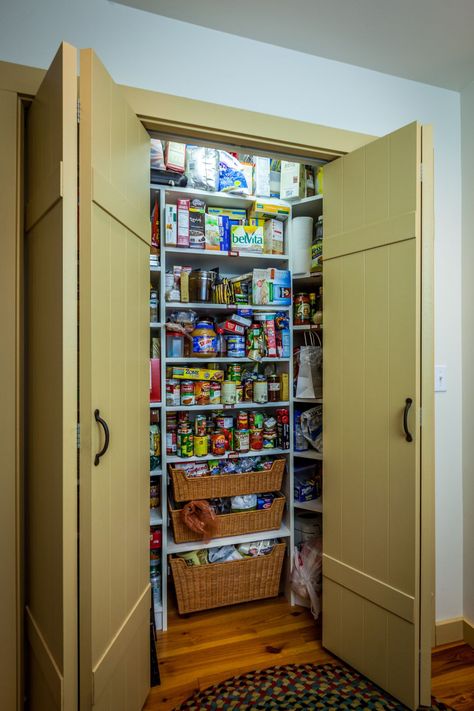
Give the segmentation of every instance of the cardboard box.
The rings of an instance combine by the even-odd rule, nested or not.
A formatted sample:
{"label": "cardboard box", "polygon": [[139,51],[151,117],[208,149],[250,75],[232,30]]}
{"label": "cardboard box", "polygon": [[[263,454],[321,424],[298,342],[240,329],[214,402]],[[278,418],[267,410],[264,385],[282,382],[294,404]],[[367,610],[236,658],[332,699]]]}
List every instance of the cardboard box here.
{"label": "cardboard box", "polygon": [[252,300],[255,305],[291,305],[291,273],[286,270],[280,270],[272,268],[266,269],[254,269],[252,283]]}
{"label": "cardboard box", "polygon": [[177,209],[175,205],[165,205],[165,246],[177,246]]}
{"label": "cardboard box", "polygon": [[227,333],[239,335],[245,335],[246,328],[238,323],[230,320],[226,320],[218,324],[221,329]]}
{"label": "cardboard box", "polygon": [[244,316],[240,313],[238,312],[237,314],[233,314],[230,316],[230,320],[246,328],[249,328],[252,324],[252,318],[248,318]]}
{"label": "cardboard box", "polygon": [[229,208],[213,207],[209,206],[207,212],[209,214],[225,216],[235,220],[246,220],[247,216],[247,212],[246,209],[240,208]]}
{"label": "cardboard box", "polygon": [[305,170],[304,165],[296,162],[281,161],[281,176],[280,199],[285,200],[289,200],[297,198],[303,198],[305,195]]}
{"label": "cardboard box", "polygon": [[256,156],[254,157],[255,163],[255,171],[254,175],[255,189],[255,195],[262,197],[270,197],[270,158]]}
{"label": "cardboard box", "polygon": [[150,358],[150,402],[161,402],[161,360],[158,358]]}
{"label": "cardboard box", "polygon": [[189,214],[190,200],[186,199],[177,199],[177,246],[182,246],[186,247],[190,245],[189,226]]}
{"label": "cardboard box", "polygon": [[221,370],[215,370],[200,368],[177,367],[173,367],[170,378],[196,380],[209,380],[222,381],[224,378],[224,372]]}
{"label": "cardboard box", "polygon": [[219,228],[220,242],[220,251],[229,251],[231,243],[230,234],[230,220],[228,216],[224,215],[219,215],[217,216]]}
{"label": "cardboard box", "polygon": [[181,143],[169,141],[166,143],[165,154],[165,164],[167,170],[175,171],[180,173],[184,173],[185,165],[186,145]]}
{"label": "cardboard box", "polygon": [[253,194],[254,178],[254,167],[253,163],[241,162],[242,169],[247,185],[248,190],[246,194],[251,195]]}
{"label": "cardboard box", "polygon": [[220,216],[205,214],[205,249],[219,251],[221,248],[221,236],[219,222]]}
{"label": "cardboard box", "polygon": [[284,226],[281,221],[274,219],[269,219],[265,221],[264,236],[264,252],[271,254],[277,254],[281,255],[284,254]]}
{"label": "cardboard box", "polygon": [[261,218],[265,219],[271,217],[282,220],[284,220],[289,217],[290,211],[290,207],[276,203],[272,203],[256,200],[253,205],[249,215],[250,219]]}
{"label": "cardboard box", "polygon": [[243,251],[259,253],[263,253],[264,240],[263,227],[257,226],[231,226],[231,251]]}
{"label": "cardboard box", "polygon": [[189,246],[194,249],[205,249],[205,211],[206,205],[204,201],[198,199],[194,199],[190,201],[189,212]]}

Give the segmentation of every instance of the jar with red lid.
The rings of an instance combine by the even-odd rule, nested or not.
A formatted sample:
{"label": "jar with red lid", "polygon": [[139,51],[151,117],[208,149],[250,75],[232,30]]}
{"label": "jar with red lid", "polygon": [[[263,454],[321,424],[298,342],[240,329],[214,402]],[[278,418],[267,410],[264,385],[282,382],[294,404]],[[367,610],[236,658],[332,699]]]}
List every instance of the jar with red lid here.
{"label": "jar with red lid", "polygon": [[293,321],[294,325],[309,325],[311,312],[310,301],[308,294],[304,293],[297,293],[294,299],[294,319]]}

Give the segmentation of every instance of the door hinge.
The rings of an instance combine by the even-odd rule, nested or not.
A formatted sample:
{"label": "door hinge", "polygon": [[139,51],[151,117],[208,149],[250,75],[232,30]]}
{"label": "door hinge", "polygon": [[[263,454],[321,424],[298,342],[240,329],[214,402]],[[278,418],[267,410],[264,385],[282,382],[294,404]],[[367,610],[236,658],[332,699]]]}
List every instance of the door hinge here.
{"label": "door hinge", "polygon": [[81,100],[77,99],[77,123],[80,123],[80,101]]}

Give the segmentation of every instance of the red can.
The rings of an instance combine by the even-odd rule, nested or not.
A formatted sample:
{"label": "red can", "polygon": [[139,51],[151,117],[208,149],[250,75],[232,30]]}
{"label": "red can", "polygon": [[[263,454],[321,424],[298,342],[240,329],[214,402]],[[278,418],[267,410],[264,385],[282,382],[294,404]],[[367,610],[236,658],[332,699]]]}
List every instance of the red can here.
{"label": "red can", "polygon": [[226,438],[224,432],[216,432],[211,435],[212,453],[215,456],[223,456],[226,451]]}
{"label": "red can", "polygon": [[263,430],[259,429],[250,429],[250,437],[249,442],[250,446],[250,450],[257,451],[262,450],[263,446]]}
{"label": "red can", "polygon": [[249,425],[249,421],[248,414],[246,411],[241,411],[238,413],[237,420],[237,429],[239,430],[248,429]]}

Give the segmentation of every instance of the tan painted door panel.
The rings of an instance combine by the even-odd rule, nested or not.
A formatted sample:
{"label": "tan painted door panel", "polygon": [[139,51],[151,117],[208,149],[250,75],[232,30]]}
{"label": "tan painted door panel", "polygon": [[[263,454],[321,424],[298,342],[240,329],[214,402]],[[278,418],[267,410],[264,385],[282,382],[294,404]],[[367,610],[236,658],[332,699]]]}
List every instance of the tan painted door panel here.
{"label": "tan painted door panel", "polygon": [[25,314],[26,338],[25,361],[26,416],[25,495],[25,549],[27,664],[28,671],[27,688],[28,707],[34,711],[72,710],[77,707],[77,379],[77,74],[76,49],[63,43],[48,71],[27,113],[26,137]]}
{"label": "tan painted door panel", "polygon": [[[420,433],[419,429],[420,383],[421,205],[420,196],[421,126],[412,124],[330,164],[325,170],[324,313],[324,467],[323,644],[413,709],[420,703]],[[407,397],[414,401],[408,415],[408,426],[414,441],[407,442],[402,419]]]}
{"label": "tan painted door panel", "polygon": [[[80,100],[81,104],[80,143],[80,386],[81,453],[80,470],[80,589],[81,709],[108,709],[133,711],[141,709],[149,689],[149,513],[148,408],[149,374],[149,137],[123,97],[122,91],[112,80],[90,49],[81,52]],[[102,430],[93,418],[96,408],[110,427],[110,446],[96,467],[93,459],[104,443]]]}

